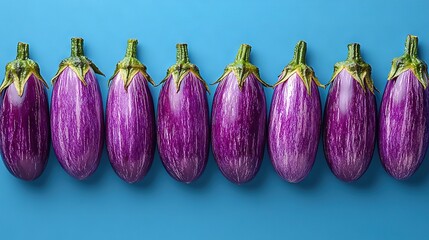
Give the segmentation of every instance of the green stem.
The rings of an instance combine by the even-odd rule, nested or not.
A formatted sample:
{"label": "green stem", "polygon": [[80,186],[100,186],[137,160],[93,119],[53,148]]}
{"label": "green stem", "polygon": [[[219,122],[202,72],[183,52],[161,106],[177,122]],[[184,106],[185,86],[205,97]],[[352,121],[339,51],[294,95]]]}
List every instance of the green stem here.
{"label": "green stem", "polygon": [[71,41],[71,57],[77,57],[84,56],[83,41],[83,39],[81,38],[72,38]]}
{"label": "green stem", "polygon": [[296,45],[295,47],[293,59],[292,61],[296,64],[305,64],[306,54],[307,47],[306,42],[302,41],[299,41]]}
{"label": "green stem", "polygon": [[125,57],[131,57],[136,58],[137,54],[137,50],[138,40],[136,39],[129,39],[128,42]]}
{"label": "green stem", "polygon": [[405,53],[403,53],[412,57],[417,57],[418,47],[418,37],[413,35],[408,35],[406,40],[405,47]]}
{"label": "green stem", "polygon": [[353,43],[348,45],[348,55],[347,60],[352,61],[357,61],[361,60],[360,47],[361,46],[357,43]]}
{"label": "green stem", "polygon": [[25,60],[29,58],[29,45],[25,43],[19,42],[17,48],[17,55],[16,59],[19,60]]}
{"label": "green stem", "polygon": [[246,44],[241,44],[235,60],[236,61],[240,61],[249,62],[250,58],[251,46]]}
{"label": "green stem", "polygon": [[177,44],[176,47],[176,59],[177,63],[188,63],[190,62],[188,54],[187,44]]}

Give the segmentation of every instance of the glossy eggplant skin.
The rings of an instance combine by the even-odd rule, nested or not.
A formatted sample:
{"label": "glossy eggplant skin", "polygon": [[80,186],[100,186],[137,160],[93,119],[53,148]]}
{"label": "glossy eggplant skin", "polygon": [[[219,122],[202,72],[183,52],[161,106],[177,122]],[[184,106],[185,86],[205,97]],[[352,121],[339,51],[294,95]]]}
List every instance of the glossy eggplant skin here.
{"label": "glossy eggplant skin", "polygon": [[344,181],[349,182],[354,181],[361,177],[365,172],[370,164],[375,146],[376,116],[376,104],[375,95],[368,90],[364,90],[360,85],[347,70],[343,69],[335,78],[331,84],[328,95],[325,108],[323,139],[325,154],[328,164],[335,176]]}
{"label": "glossy eggplant skin", "polygon": [[91,175],[97,168],[99,164],[104,140],[104,125],[102,100],[99,86],[94,72],[91,67],[84,77],[86,85],[81,81],[76,73],[70,67],[66,67],[57,77],[53,87],[51,106],[51,116],[52,142],[55,154],[60,164],[66,172],[77,179],[82,180]]}
{"label": "glossy eggplant skin", "polygon": [[283,179],[289,182],[296,183],[302,181],[309,173],[314,163],[317,151],[321,131],[322,115],[321,102],[318,87],[315,82],[311,82],[311,92],[309,93],[300,76],[295,73],[285,81],[275,86],[271,105],[268,129],[268,149],[271,160],[275,170]]}
{"label": "glossy eggplant skin", "polygon": [[2,158],[8,170],[16,177],[25,180],[33,180],[39,177],[45,169],[49,153],[50,139],[49,114],[48,99],[42,82],[31,75],[25,84],[22,96],[19,96],[14,83],[5,89],[2,99],[0,113],[0,145]]}
{"label": "glossy eggplant skin", "polygon": [[392,176],[397,179],[405,179],[413,175],[423,161],[428,146],[429,136],[428,132],[429,122],[429,89],[422,86],[419,81],[411,70],[407,70],[395,78],[388,81],[384,92],[380,109],[379,140],[379,150],[381,161],[386,171]]}
{"label": "glossy eggplant skin", "polygon": [[263,158],[266,132],[266,101],[264,91],[256,76],[252,73],[249,74],[240,88],[238,81],[234,72],[230,72],[219,84],[214,97],[212,109],[212,143],[214,156],[219,168],[225,177],[233,183],[240,184],[248,182],[254,178],[259,170]]}
{"label": "glossy eggplant skin", "polygon": [[120,178],[129,183],[133,183],[142,179],[147,173],[153,161],[156,141],[155,120],[155,115],[152,97],[145,76],[139,72],[133,78],[127,88],[124,87],[124,81],[119,73],[112,79],[108,94],[106,112],[106,143],[110,162],[114,170]]}
{"label": "glossy eggplant skin", "polygon": [[157,124],[158,148],[163,165],[169,174],[178,181],[188,183],[192,182],[198,179],[203,172],[206,166],[208,157],[210,135],[209,130],[208,102],[206,93],[206,89],[202,81],[191,71],[190,71],[183,76],[179,90],[172,75],[168,76],[159,94]]}

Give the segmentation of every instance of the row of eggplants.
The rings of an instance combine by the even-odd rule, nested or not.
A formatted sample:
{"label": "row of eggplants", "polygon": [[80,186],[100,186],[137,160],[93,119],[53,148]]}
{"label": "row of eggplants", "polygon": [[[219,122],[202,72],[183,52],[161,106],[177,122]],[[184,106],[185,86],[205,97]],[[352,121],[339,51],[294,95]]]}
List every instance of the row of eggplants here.
{"label": "row of eggplants", "polygon": [[[270,86],[260,78],[258,68],[249,62],[251,46],[242,44],[234,62],[227,66],[218,83],[213,102],[211,132],[210,127],[207,94],[208,88],[197,67],[189,61],[187,44],[177,44],[177,62],[168,69],[159,97],[157,123],[155,124],[154,104],[147,83],[154,84],[145,67],[136,57],[137,40],[129,40],[125,58],[119,62],[109,84],[106,115],[106,127],[104,127],[102,100],[95,73],[103,74],[83,53],[83,39],[73,37],[71,45],[71,56],[60,63],[59,70],[52,80],[53,86],[50,120],[46,92],[47,85],[40,74],[38,65],[29,58],[29,44],[18,43],[17,59],[7,65],[5,78],[0,91],[4,91],[0,114],[1,153],[8,170],[19,179],[32,180],[40,176],[46,166],[51,138],[55,154],[64,170],[76,179],[85,179],[95,171],[99,163],[105,134],[110,162],[116,173],[124,180],[131,183],[142,179],[148,171],[154,158],[156,138],[162,162],[168,173],[176,180],[188,183],[197,179],[203,173],[208,157],[210,135],[215,159],[223,175],[232,182],[239,184],[250,181],[259,170],[263,156],[266,134],[266,101],[262,85]],[[376,137],[376,103],[370,65],[364,62],[360,54],[359,44],[350,44],[347,60],[335,64],[326,104],[323,131],[321,102],[318,87],[323,86],[317,79],[312,68],[305,64],[306,42],[300,41],[296,46],[293,59],[284,69],[274,87],[268,127],[268,149],[274,168],[281,177],[290,182],[299,182],[307,176],[313,166],[321,132],[327,161],[334,175],[343,181],[354,181],[364,174],[372,158]],[[412,175],[421,163],[428,145],[429,103],[427,65],[417,57],[418,38],[410,35],[406,39],[405,55],[394,59],[380,108],[378,135],[380,157],[386,172],[398,179],[404,179]]]}

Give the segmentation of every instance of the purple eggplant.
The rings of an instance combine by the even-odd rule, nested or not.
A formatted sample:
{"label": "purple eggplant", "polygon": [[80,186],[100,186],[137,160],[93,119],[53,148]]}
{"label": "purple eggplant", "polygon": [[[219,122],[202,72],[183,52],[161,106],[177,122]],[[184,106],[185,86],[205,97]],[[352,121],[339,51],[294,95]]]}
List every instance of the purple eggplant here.
{"label": "purple eggplant", "polygon": [[275,87],[271,106],[268,130],[268,148],[272,163],[277,173],[284,179],[290,182],[295,183],[302,181],[309,173],[314,163],[319,142],[322,117],[321,103],[318,86],[322,86],[315,76],[313,69],[305,64],[306,43],[300,40],[295,48],[294,58],[283,70]]}
{"label": "purple eggplant", "polygon": [[242,43],[234,62],[227,66],[223,74],[216,83],[219,83],[214,96],[212,111],[212,143],[214,156],[219,168],[224,176],[233,183],[240,184],[248,182],[254,178],[259,170],[263,158],[265,141],[266,127],[266,101],[263,89],[261,85],[270,86],[260,78],[258,68],[249,62],[251,49],[251,46]]}
{"label": "purple eggplant", "polygon": [[58,72],[52,80],[53,90],[51,104],[51,117],[52,141],[55,154],[60,164],[68,174],[80,180],[84,179],[91,175],[97,168],[100,160],[103,143],[103,135],[104,131],[102,99],[95,73],[102,74],[100,70],[84,55],[83,46],[83,39],[79,38],[72,38],[71,43],[71,56],[60,63]]}
{"label": "purple eggplant", "polygon": [[360,54],[360,48],[359,44],[350,44],[348,47],[348,56],[346,60],[335,64],[333,77],[330,82],[330,87],[326,102],[324,119],[325,125],[323,133],[323,142],[326,159],[331,170],[336,177],[347,182],[355,181],[363,175],[367,169],[372,158],[375,146],[376,116],[376,105],[373,82],[371,76],[371,66],[364,62]]}
{"label": "purple eggplant", "polygon": [[207,92],[208,88],[206,83],[202,78],[196,65],[190,63],[186,44],[177,44],[177,60],[176,64],[170,67],[165,78],[161,83],[163,85],[159,96],[158,105],[157,127],[158,147],[161,159],[164,166],[168,173],[175,179],[181,182],[189,183],[198,179],[204,170],[208,159],[209,141],[209,125]]}
{"label": "purple eggplant", "polygon": [[427,64],[418,58],[418,37],[409,35],[406,40],[405,51],[404,55],[393,60],[391,70],[388,77],[388,81],[384,92],[380,109],[379,136],[379,150],[381,161],[386,171],[395,178],[401,180],[412,176],[422,163],[428,146],[429,97]]}
{"label": "purple eggplant", "polygon": [[28,181],[33,180],[39,177],[45,169],[49,152],[50,138],[49,115],[48,99],[45,91],[46,83],[41,76],[38,64],[29,58],[29,45],[19,42],[17,49],[17,56],[15,60],[7,64],[5,78],[0,88],[0,92],[3,92],[0,113],[0,150],[2,158],[8,170],[16,177]]}
{"label": "purple eggplant", "polygon": [[106,142],[110,162],[114,170],[120,178],[129,183],[133,183],[138,181],[146,175],[153,161],[156,141],[155,120],[153,101],[147,82],[154,83],[146,71],[146,67],[136,58],[138,41],[133,39],[128,41],[128,46],[124,59],[119,62],[113,75],[109,82],[110,86],[107,100],[106,119]]}

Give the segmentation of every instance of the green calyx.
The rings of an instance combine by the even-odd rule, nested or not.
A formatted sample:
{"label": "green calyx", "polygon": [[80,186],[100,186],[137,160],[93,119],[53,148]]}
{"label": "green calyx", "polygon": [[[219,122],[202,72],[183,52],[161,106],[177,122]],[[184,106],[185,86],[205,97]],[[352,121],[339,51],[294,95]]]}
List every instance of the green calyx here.
{"label": "green calyx", "polygon": [[250,58],[251,46],[246,44],[241,44],[235,60],[235,61],[226,67],[223,74],[214,84],[218,83],[224,80],[229,74],[229,73],[233,72],[238,81],[239,88],[241,89],[244,85],[247,78],[251,73],[255,76],[260,83],[266,87],[271,87],[270,85],[261,79],[259,73],[259,69],[254,65],[249,62]]}
{"label": "green calyx", "polygon": [[19,96],[23,96],[22,95],[24,91],[25,84],[32,75],[44,84],[48,89],[48,86],[40,74],[40,70],[38,64],[34,61],[29,58],[29,45],[25,43],[19,42],[17,48],[17,56],[15,60],[7,64],[6,69],[5,77],[0,87],[0,93],[9,86],[14,83]]}
{"label": "green calyx", "polygon": [[414,74],[425,89],[428,85],[428,76],[427,67],[426,63],[418,58],[418,36],[408,35],[406,41],[405,46],[405,50],[404,54],[400,57],[393,59],[392,63],[392,67],[390,72],[388,76],[388,80],[395,78],[402,73],[408,70],[412,70]]}
{"label": "green calyx", "polygon": [[109,85],[113,78],[119,74],[121,74],[121,77],[124,82],[124,86],[127,91],[128,87],[136,74],[140,72],[145,78],[149,82],[153,85],[155,84],[151,77],[150,77],[146,71],[146,66],[144,65],[136,58],[137,54],[137,49],[138,41],[135,39],[129,39],[128,42],[125,57],[116,65],[116,69],[113,75],[109,80]]}
{"label": "green calyx", "polygon": [[305,63],[306,51],[307,47],[306,42],[300,41],[296,44],[293,58],[289,64],[285,67],[280,75],[278,82],[274,86],[274,87],[288,80],[293,74],[297,73],[302,80],[306,88],[309,95],[311,95],[311,84],[313,80],[317,86],[324,87],[319,81],[316,77],[313,69]]}
{"label": "green calyx", "polygon": [[95,73],[105,76],[92,61],[87,58],[84,54],[84,46],[83,48],[84,40],[81,38],[71,38],[71,56],[61,61],[59,68],[56,74],[52,79],[52,83],[54,84],[60,74],[68,67],[69,67],[75,72],[82,83],[86,86],[85,76],[88,71],[92,68]]}
{"label": "green calyx", "polygon": [[170,76],[172,76],[177,88],[177,92],[179,92],[181,83],[186,75],[190,72],[194,74],[203,84],[205,87],[207,92],[210,92],[206,82],[202,78],[196,65],[192,64],[190,61],[188,54],[187,44],[177,44],[176,47],[177,52],[176,53],[176,63],[167,70],[167,74],[165,78],[157,85],[163,84]]}
{"label": "green calyx", "polygon": [[353,43],[348,45],[348,56],[345,61],[339,62],[334,65],[334,73],[331,79],[327,84],[328,86],[343,69],[347,70],[351,76],[355,79],[364,90],[370,90],[373,94],[375,89],[373,81],[371,77],[371,66],[365,62],[363,60],[361,56],[360,49],[360,45],[357,43]]}

